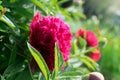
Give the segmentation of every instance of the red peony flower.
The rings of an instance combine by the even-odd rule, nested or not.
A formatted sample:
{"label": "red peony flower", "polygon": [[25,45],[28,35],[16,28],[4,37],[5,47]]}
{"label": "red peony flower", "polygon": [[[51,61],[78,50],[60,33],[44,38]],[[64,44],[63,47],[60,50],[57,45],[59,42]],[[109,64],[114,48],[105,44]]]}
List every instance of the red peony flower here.
{"label": "red peony flower", "polygon": [[84,31],[81,27],[76,34],[77,37],[81,36],[79,37],[84,37],[85,31],[85,29]]}
{"label": "red peony flower", "polygon": [[43,18],[41,16],[39,12],[37,12],[33,19],[31,24],[30,25],[30,44],[39,51],[45,60],[47,64],[50,71],[52,71],[54,68],[54,56],[55,58],[54,54],[55,42],[58,42],[58,46],[63,56],[65,61],[68,61],[70,52],[71,45],[70,43],[72,42],[70,42],[72,39],[72,34],[71,34],[69,26],[62,21],[58,18],[55,18],[51,16],[47,16]]}
{"label": "red peony flower", "polygon": [[89,55],[94,61],[98,61],[99,60],[101,56],[99,48],[96,48],[96,52],[93,52],[89,53]]}
{"label": "red peony flower", "polygon": [[[96,47],[98,46],[98,42],[97,38],[93,32],[89,30],[83,30],[82,28],[80,29],[79,30],[76,34],[77,37],[81,37],[86,39],[87,45],[86,47]],[[96,51],[97,52],[90,52],[89,55],[94,61],[98,61],[99,60],[101,55],[99,49],[97,47]]]}
{"label": "red peony flower", "polygon": [[98,45],[98,41],[97,38],[93,32],[89,30],[86,30],[86,31],[81,28],[76,34],[77,37],[80,37],[78,36],[85,38],[87,42],[87,46],[96,47]]}
{"label": "red peony flower", "polygon": [[99,46],[98,45],[98,40],[94,33],[92,31],[88,30],[86,32],[86,37],[87,45],[93,47]]}

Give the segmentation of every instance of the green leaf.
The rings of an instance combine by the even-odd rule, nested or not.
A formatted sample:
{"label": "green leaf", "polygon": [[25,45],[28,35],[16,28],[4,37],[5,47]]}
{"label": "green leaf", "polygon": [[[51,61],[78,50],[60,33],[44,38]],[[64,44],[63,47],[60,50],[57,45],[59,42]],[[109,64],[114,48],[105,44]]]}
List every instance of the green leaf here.
{"label": "green leaf", "polygon": [[69,72],[64,72],[59,75],[61,76],[78,76],[82,75],[82,73],[77,71],[67,71]]}
{"label": "green leaf", "polygon": [[10,0],[10,3],[13,3],[17,0]]}
{"label": "green leaf", "polygon": [[[80,59],[90,70],[95,71],[97,68],[97,66],[94,61],[89,58],[86,56],[81,56]],[[96,65],[96,66],[95,67],[95,65]]]}
{"label": "green leaf", "polygon": [[45,15],[47,15],[46,8],[45,10],[44,6],[40,1],[36,0],[32,0],[33,3],[37,6],[43,11]]}
{"label": "green leaf", "polygon": [[1,21],[8,25],[12,30],[13,28],[14,30],[15,26],[11,20],[4,15],[3,15],[1,19],[0,20]]}
{"label": "green leaf", "polygon": [[17,80],[33,80],[32,77],[31,72],[30,74],[29,66],[27,66],[24,71],[23,71],[14,79]]}
{"label": "green leaf", "polygon": [[56,42],[55,47],[55,62],[54,66],[55,66],[54,70],[52,74],[52,79],[54,80],[54,79],[58,74],[59,70],[63,69],[62,68],[62,64],[63,66],[64,60],[62,54],[60,53],[58,48],[58,44]]}
{"label": "green leaf", "polygon": [[2,8],[4,7],[0,6],[0,10],[4,9]]}
{"label": "green leaf", "polygon": [[2,4],[2,1],[0,1],[0,4]]}
{"label": "green leaf", "polygon": [[8,31],[9,29],[7,25],[0,21],[0,32],[8,33]]}
{"label": "green leaf", "polygon": [[91,73],[90,72],[90,70],[84,66],[79,67],[75,68],[76,71],[80,71],[83,75]]}
{"label": "green leaf", "polygon": [[68,20],[72,22],[73,21],[72,17],[69,16],[71,16],[70,12],[67,11],[67,10],[60,8],[59,9],[60,12],[63,16],[64,14],[64,17]]}
{"label": "green leaf", "polygon": [[59,70],[61,70],[64,62],[64,60],[63,56],[61,52],[59,52],[58,56],[59,54]]}
{"label": "green leaf", "polygon": [[57,0],[52,0],[51,3],[51,7],[55,6],[57,2]]}
{"label": "green leaf", "polygon": [[26,9],[20,6],[19,8],[19,6],[14,9],[14,10],[20,14],[18,15],[20,15],[27,19],[31,19],[33,15],[31,11],[28,9]]}
{"label": "green leaf", "polygon": [[0,80],[5,80],[4,76],[0,75]]}
{"label": "green leaf", "polygon": [[82,76],[82,80],[89,80],[89,74],[84,75]]}
{"label": "green leaf", "polygon": [[84,48],[85,48],[87,44],[86,40],[84,38],[80,37],[78,37],[79,45],[80,49],[81,47]]}
{"label": "green leaf", "polygon": [[19,60],[14,63],[9,65],[7,69],[5,71],[3,75],[6,79],[7,80],[33,80],[32,77],[31,73],[30,72],[28,63],[22,60]]}
{"label": "green leaf", "polygon": [[49,80],[49,73],[50,73],[46,63],[43,58],[41,54],[34,48],[28,43],[27,44],[27,45],[31,53],[38,65],[44,76],[46,80]]}
{"label": "green leaf", "polygon": [[83,75],[80,75],[83,73],[76,71],[67,71],[69,72],[64,72],[60,74],[57,78],[58,79],[65,79],[70,78],[71,79],[75,78],[79,78]]}
{"label": "green leaf", "polygon": [[59,54],[58,56],[59,52],[58,54],[58,47],[56,42],[55,47],[55,75],[57,75],[59,70]]}
{"label": "green leaf", "polygon": [[99,65],[93,60],[88,56],[82,56],[82,58],[83,58],[89,62],[95,69],[97,71],[99,71]]}
{"label": "green leaf", "polygon": [[52,73],[52,79],[55,80],[53,79],[57,76],[59,69],[59,59],[58,46],[56,42],[55,46],[55,50],[54,48],[55,53],[55,57],[54,66],[55,67],[53,72]]}
{"label": "green leaf", "polygon": [[25,69],[25,65],[22,61],[18,61],[14,63],[8,66],[9,67],[5,70],[3,75],[8,79],[14,76],[18,73],[23,71]]}
{"label": "green leaf", "polygon": [[96,48],[94,47],[90,47],[83,53],[87,54],[85,53],[93,52],[97,52]]}
{"label": "green leaf", "polygon": [[9,61],[9,66],[10,64],[15,62],[17,50],[17,46],[15,44],[12,49]]}
{"label": "green leaf", "polygon": [[42,78],[42,73],[40,72],[38,76],[38,80],[41,80]]}
{"label": "green leaf", "polygon": [[73,16],[80,18],[86,19],[86,17],[83,13],[77,12],[72,12]]}
{"label": "green leaf", "polygon": [[73,39],[75,40],[72,40],[72,46],[71,53],[74,54],[78,51],[78,46],[76,45],[77,43],[77,39]]}

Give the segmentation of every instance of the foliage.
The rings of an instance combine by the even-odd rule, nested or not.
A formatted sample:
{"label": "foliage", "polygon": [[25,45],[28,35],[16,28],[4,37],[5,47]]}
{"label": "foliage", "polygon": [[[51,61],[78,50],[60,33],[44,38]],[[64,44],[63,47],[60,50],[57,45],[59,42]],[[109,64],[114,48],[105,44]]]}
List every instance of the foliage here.
{"label": "foliage", "polygon": [[119,51],[120,44],[118,43],[120,38],[113,38],[115,39],[111,39],[110,38],[109,43],[105,48],[102,48],[101,52],[102,50],[102,56],[106,56],[107,57],[102,57],[101,61],[100,62],[101,72],[104,72],[102,73],[106,76],[106,80],[110,80],[113,79],[118,80],[119,78],[119,76],[118,76],[120,73],[119,67],[120,65],[119,61],[120,55],[119,56],[120,49]]}
{"label": "foliage", "polygon": [[[119,69],[120,64],[119,63],[119,56],[120,58],[119,51],[120,53],[119,46],[119,39],[120,41],[118,29],[119,31],[119,23],[114,24],[114,20],[112,18],[110,21],[108,16],[105,20],[104,17],[100,18],[101,13],[102,12],[98,13],[98,18],[95,16],[91,16],[88,20],[85,15],[84,13],[83,15],[83,10],[82,6],[83,2],[78,4],[77,0],[73,1],[72,5],[65,8],[61,5],[70,0],[2,0],[4,1],[0,1],[0,79],[3,80],[56,80],[65,80],[82,79],[85,75],[90,73],[94,71],[99,71],[104,74],[106,80],[111,80],[113,79],[118,80],[120,72]],[[60,18],[70,25],[71,30],[74,36],[72,42],[72,47],[70,56],[70,60],[68,62],[64,62],[63,57],[60,52],[56,42],[55,53],[55,67],[54,71],[50,72],[43,58],[38,51],[29,44],[29,32],[30,34],[29,26],[33,16],[36,11],[39,11],[42,15],[43,16],[54,16]],[[81,38],[77,39],[75,35],[77,31],[80,27],[84,27],[85,29],[89,29],[95,32],[99,40],[99,46],[101,49],[101,59],[98,63],[92,60],[87,54],[87,52],[91,52],[95,49],[87,48],[85,47],[86,43],[85,39]],[[31,60],[33,56],[36,61],[38,65],[38,69],[36,69],[35,73],[32,73],[29,66]],[[81,46],[78,45],[77,41],[78,39],[80,43],[81,41]],[[101,10],[100,7],[96,7],[97,11]],[[116,18],[114,19],[118,21],[118,18],[114,17]],[[90,2],[92,3],[94,1],[93,0]],[[93,6],[98,6],[97,4]],[[115,27],[112,26],[114,25]],[[108,26],[110,27],[105,27]]]}
{"label": "foliage", "polygon": [[[42,1],[34,0],[13,0],[5,1],[5,0],[2,2],[1,0],[2,5],[0,9],[1,9],[1,13],[0,24],[1,25],[0,30],[0,58],[0,69],[1,79],[4,80],[11,80],[16,79],[14,80],[25,79],[30,80],[38,78],[39,79],[43,79],[44,77],[41,75],[44,75],[45,76],[45,79],[49,79],[49,75],[52,79],[56,78],[57,79],[77,77],[77,75],[81,76],[79,75],[84,74],[79,71],[73,70],[73,68],[69,67],[69,66],[64,69],[65,73],[62,72],[64,71],[58,72],[61,68],[59,70],[58,65],[61,67],[62,67],[63,62],[61,62],[61,58],[62,59],[60,56],[60,60],[57,60],[57,57],[55,61],[56,66],[55,69],[51,75],[45,66],[44,60],[40,56],[40,54],[38,58],[36,54],[38,54],[38,52],[35,52],[33,48],[28,44],[29,49],[32,54],[32,56],[30,54],[29,53],[26,43],[28,41],[29,31],[29,24],[31,20],[34,13],[38,10],[40,11],[42,15],[50,15],[57,16],[57,14],[59,14],[63,16],[65,16],[65,20],[72,21],[73,21],[73,17],[75,20],[79,20],[79,17],[84,18],[85,18],[83,14],[82,13],[78,14],[77,12],[73,12],[68,10],[61,7],[59,6],[65,1],[61,1],[57,2],[57,0],[47,1],[40,0]],[[33,56],[36,60],[43,74],[39,73],[35,73],[33,76],[32,74],[29,67],[29,63],[31,59],[31,57]],[[43,62],[43,68],[41,65]],[[26,74],[24,75],[22,77],[22,74]],[[83,70],[87,71],[86,69]],[[58,56],[58,54],[55,55]],[[45,3],[47,2],[48,4]],[[72,75],[75,74],[76,74],[76,75]],[[58,63],[59,61],[59,65]],[[59,73],[59,77],[58,75]],[[31,52],[32,51],[34,52]],[[82,68],[81,69],[82,71]],[[65,75],[67,76],[64,76]],[[38,77],[35,77],[36,76]]]}

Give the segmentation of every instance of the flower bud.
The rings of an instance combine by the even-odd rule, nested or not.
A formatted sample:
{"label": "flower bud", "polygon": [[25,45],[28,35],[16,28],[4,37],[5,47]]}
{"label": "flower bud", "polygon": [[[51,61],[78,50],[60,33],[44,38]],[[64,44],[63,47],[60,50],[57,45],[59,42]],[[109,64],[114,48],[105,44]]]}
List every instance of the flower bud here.
{"label": "flower bud", "polygon": [[98,72],[92,72],[91,74],[90,72],[89,80],[104,80],[104,78],[102,74]]}
{"label": "flower bud", "polygon": [[85,76],[83,76],[82,80],[104,80],[104,77],[101,73],[97,72],[93,72]]}

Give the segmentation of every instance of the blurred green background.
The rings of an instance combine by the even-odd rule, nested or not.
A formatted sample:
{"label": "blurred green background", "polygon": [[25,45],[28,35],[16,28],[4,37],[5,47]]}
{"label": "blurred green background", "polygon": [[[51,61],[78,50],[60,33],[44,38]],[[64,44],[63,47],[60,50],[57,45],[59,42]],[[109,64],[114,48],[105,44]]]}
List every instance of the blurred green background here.
{"label": "blurred green background", "polygon": [[[60,18],[70,25],[72,31],[74,35],[80,27],[87,29],[89,29],[95,32],[99,40],[101,49],[101,58],[99,62],[98,63],[100,66],[100,72],[105,76],[105,80],[119,80],[120,78],[120,61],[119,63],[120,55],[120,0],[70,0],[58,0],[56,5],[55,1],[57,0],[2,0],[4,1],[0,4],[3,6],[3,10],[0,6],[1,13],[0,14],[0,18],[5,13],[4,19],[0,19],[0,73],[1,75],[5,75],[11,72],[5,72],[6,68],[17,59],[18,63],[28,65],[25,60],[27,59],[29,60],[31,56],[28,55],[28,50],[26,46],[26,43],[28,39],[29,33],[29,25],[34,14],[36,10],[40,11],[43,16],[50,15],[52,15]],[[18,69],[22,69],[25,67],[22,67]],[[18,77],[18,78],[22,75],[16,77]],[[16,71],[18,70],[17,68]]]}

